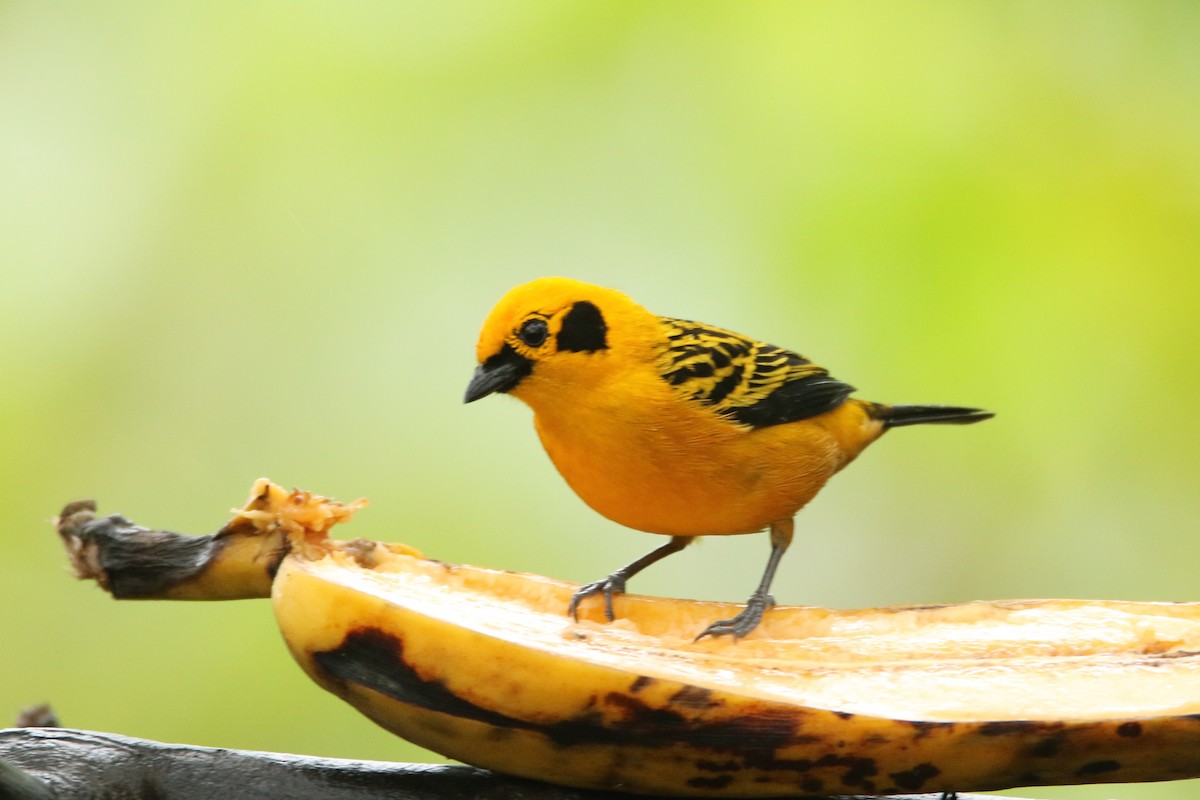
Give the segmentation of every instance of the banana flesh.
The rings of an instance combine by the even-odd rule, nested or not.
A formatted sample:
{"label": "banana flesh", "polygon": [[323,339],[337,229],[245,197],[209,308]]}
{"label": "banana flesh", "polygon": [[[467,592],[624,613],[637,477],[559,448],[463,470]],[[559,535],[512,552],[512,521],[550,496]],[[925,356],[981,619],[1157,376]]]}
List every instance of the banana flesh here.
{"label": "banana flesh", "polygon": [[[157,597],[262,596],[264,557],[277,621],[293,657],[314,680],[384,727],[422,746],[477,767],[577,787],[684,796],[777,796],[992,790],[1029,785],[1167,780],[1200,776],[1200,604],[1045,600],[843,611],[804,607],[777,608],[744,640],[691,639],[709,621],[737,610],[725,604],[626,596],[617,597],[617,622],[605,623],[598,605],[588,604],[578,624],[563,613],[576,586],[540,576],[438,563],[405,546],[328,540],[328,529],[354,509],[260,481],[247,507],[219,535],[226,543],[179,588],[163,584]],[[101,583],[116,585],[124,564],[96,556]],[[86,523],[59,524],[65,540]],[[237,593],[220,576],[242,576]],[[92,540],[75,550],[105,550]]]}
{"label": "banana flesh", "polygon": [[774,609],[769,626],[743,642],[689,640],[698,623],[725,612],[720,604],[623,597],[617,623],[569,622],[561,612],[575,587],[532,576],[444,564],[395,553],[366,570],[340,552],[316,560],[286,559],[275,581],[276,620],[295,658],[314,680],[396,734],[466,763],[567,785],[659,794],[745,796],[1001,789],[1021,785],[1169,779],[1200,775],[1200,655],[1183,648],[1200,644],[1200,609],[1193,605],[1048,601],[844,612],[805,608]]}

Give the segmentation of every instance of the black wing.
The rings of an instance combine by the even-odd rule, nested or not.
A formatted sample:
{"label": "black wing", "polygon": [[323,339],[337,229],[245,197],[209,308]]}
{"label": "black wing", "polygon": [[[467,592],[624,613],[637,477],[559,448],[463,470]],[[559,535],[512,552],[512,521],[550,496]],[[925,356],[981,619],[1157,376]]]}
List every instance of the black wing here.
{"label": "black wing", "polygon": [[659,370],[664,380],[690,399],[711,405],[718,414],[752,427],[776,425],[816,416],[838,407],[855,388],[829,376],[826,370],[793,352],[702,323],[661,317],[669,345],[659,358]]}

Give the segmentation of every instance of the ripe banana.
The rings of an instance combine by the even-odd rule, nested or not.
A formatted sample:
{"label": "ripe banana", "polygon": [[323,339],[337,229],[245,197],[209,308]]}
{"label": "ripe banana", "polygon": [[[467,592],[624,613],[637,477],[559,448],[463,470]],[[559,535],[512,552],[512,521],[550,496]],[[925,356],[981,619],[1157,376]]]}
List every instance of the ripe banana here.
{"label": "ripe banana", "polygon": [[[691,639],[704,624],[735,609],[724,604],[618,596],[618,621],[607,624],[594,608],[577,624],[563,613],[576,587],[549,578],[436,562],[404,546],[328,540],[326,529],[349,514],[338,504],[260,482],[246,510],[211,541],[209,562],[182,578],[188,597],[231,596],[224,574],[241,580],[240,596],[264,592],[263,574],[274,573],[271,589],[277,621],[292,655],[313,679],[386,728],[420,745],[472,765],[571,786],[645,793],[723,797],[987,790],[1029,785],[1160,780],[1200,776],[1200,604],[1050,600],[843,611],[804,607],[778,608],[745,640]],[[101,557],[109,549],[94,520],[64,514],[59,527],[76,557],[77,570],[114,586],[145,564]],[[165,597],[176,590],[165,584],[150,593]]]}

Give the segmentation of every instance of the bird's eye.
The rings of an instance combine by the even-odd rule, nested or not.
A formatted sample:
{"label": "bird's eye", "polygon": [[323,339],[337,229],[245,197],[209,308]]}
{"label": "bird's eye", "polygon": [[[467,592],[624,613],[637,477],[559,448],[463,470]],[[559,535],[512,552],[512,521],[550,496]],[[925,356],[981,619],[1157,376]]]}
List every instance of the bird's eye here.
{"label": "bird's eye", "polygon": [[548,336],[548,327],[546,321],[540,318],[532,318],[524,322],[520,327],[518,331],[518,336],[525,345],[534,348],[538,348],[544,344]]}

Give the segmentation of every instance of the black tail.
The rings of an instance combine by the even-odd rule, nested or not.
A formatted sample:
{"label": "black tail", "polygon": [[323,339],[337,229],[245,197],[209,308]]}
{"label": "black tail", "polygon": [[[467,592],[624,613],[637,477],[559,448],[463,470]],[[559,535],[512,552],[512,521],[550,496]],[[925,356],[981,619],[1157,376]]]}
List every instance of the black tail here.
{"label": "black tail", "polygon": [[930,423],[939,424],[969,424],[989,419],[994,416],[993,412],[974,408],[934,405],[897,405],[889,406],[880,404],[875,407],[876,416],[884,422],[885,429],[910,425]]}

